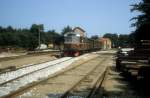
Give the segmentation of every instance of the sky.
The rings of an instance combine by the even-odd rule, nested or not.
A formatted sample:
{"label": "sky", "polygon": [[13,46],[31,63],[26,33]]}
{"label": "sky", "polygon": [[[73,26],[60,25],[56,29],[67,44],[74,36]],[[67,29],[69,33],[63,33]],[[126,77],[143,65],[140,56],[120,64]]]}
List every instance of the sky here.
{"label": "sky", "polygon": [[0,26],[6,27],[10,25],[15,28],[29,28],[33,24],[44,24],[45,31],[54,29],[58,32],[61,32],[63,28],[67,26],[68,25],[72,27],[80,27],[84,29],[88,34],[88,36],[97,35],[101,36],[106,33],[107,33],[128,34],[136,28],[131,27],[131,24],[134,22],[129,20],[137,15],[137,12],[131,13],[130,9],[133,8],[129,5],[131,5],[139,1],[140,0],[0,0]]}

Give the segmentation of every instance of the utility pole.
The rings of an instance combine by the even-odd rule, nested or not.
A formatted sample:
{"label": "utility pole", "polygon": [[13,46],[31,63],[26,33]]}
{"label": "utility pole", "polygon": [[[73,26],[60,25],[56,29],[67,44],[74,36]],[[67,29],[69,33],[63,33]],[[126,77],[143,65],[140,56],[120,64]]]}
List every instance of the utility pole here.
{"label": "utility pole", "polygon": [[38,29],[39,33],[39,51],[40,49],[40,44],[41,46],[40,39],[40,25],[39,27],[39,31]]}
{"label": "utility pole", "polygon": [[117,48],[120,48],[120,41],[119,43],[120,34],[117,34],[118,39],[116,40],[118,40],[117,43]]}

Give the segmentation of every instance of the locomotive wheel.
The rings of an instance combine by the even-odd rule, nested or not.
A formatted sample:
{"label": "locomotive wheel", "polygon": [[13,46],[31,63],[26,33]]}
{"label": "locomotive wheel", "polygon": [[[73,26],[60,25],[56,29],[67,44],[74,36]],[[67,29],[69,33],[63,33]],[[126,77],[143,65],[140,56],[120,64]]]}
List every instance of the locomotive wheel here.
{"label": "locomotive wheel", "polygon": [[75,52],[74,55],[76,57],[80,55],[80,53],[79,52]]}

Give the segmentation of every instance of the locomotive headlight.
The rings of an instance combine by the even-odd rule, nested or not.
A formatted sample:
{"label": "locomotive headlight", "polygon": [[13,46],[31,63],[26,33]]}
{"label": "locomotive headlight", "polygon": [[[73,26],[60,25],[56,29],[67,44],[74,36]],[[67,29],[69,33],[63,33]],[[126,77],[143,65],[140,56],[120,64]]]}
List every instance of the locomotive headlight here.
{"label": "locomotive headlight", "polygon": [[80,35],[78,34],[75,35],[78,37],[80,37]]}

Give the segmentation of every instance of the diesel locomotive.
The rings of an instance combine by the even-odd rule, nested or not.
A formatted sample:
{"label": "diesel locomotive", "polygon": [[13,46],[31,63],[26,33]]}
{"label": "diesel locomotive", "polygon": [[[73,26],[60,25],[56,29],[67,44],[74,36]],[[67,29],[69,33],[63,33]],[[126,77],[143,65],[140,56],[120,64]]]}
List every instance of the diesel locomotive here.
{"label": "diesel locomotive", "polygon": [[64,35],[65,40],[64,43],[64,51],[63,49],[64,56],[78,56],[84,53],[85,52],[100,50],[101,49],[101,45],[99,40],[93,40],[86,37],[84,33],[86,32],[82,29],[78,27],[76,27],[72,32],[68,32],[65,34]]}

